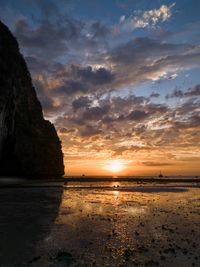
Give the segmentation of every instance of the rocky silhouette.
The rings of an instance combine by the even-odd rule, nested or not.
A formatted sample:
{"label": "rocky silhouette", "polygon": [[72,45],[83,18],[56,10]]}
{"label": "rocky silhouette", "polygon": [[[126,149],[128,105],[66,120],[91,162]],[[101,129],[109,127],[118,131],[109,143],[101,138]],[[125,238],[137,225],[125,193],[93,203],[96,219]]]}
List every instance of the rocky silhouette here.
{"label": "rocky silhouette", "polygon": [[7,27],[0,21],[0,175],[33,176],[39,176],[43,177],[50,176],[60,176],[64,174],[63,156],[61,148],[61,144],[53,124],[43,118],[42,108],[33,86],[30,74],[25,61],[19,50],[17,41]]}

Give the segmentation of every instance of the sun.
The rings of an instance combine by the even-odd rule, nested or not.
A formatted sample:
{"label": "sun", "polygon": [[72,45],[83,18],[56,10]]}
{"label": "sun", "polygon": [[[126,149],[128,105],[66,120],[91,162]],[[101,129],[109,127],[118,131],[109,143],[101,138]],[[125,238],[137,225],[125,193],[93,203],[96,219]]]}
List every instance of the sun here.
{"label": "sun", "polygon": [[114,172],[116,173],[122,171],[125,167],[125,165],[123,161],[121,160],[112,160],[110,161],[109,161],[105,164],[104,169],[110,171],[110,172]]}

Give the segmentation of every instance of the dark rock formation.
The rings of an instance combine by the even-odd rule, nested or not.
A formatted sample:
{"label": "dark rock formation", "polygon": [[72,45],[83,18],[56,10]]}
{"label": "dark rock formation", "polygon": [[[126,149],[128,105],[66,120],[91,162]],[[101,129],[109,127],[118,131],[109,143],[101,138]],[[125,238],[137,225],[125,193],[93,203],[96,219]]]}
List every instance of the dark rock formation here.
{"label": "dark rock formation", "polygon": [[50,176],[60,176],[64,174],[63,156],[61,148],[61,143],[54,127],[49,121],[44,120],[41,105],[37,98],[35,90],[32,84],[32,80],[24,59],[19,50],[18,44],[15,38],[4,24],[0,22],[0,175],[33,176],[39,176],[43,177]]}

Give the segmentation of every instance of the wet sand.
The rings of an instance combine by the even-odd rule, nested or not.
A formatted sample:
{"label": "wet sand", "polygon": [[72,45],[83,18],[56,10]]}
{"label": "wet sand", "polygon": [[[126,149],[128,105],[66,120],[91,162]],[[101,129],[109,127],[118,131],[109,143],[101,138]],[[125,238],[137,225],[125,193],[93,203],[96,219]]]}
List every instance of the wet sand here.
{"label": "wet sand", "polygon": [[165,184],[131,184],[117,182],[113,183],[83,183],[69,183],[64,189],[54,188],[5,188],[0,190],[1,205],[0,210],[0,224],[1,234],[0,245],[1,249],[0,256],[0,266],[34,267],[91,266],[183,266],[200,266],[200,189],[198,184],[175,183]]}

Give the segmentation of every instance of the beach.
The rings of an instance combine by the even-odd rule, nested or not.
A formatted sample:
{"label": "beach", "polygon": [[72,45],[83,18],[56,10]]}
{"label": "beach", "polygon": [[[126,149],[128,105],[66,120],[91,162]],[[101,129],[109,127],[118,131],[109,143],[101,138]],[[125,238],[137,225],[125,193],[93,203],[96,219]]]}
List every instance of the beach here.
{"label": "beach", "polygon": [[94,266],[173,266],[200,266],[200,252],[200,187],[198,183],[145,183],[107,182],[91,183],[69,182],[65,186],[17,188],[0,188],[1,203],[0,210],[0,226],[1,232],[0,245],[1,249],[0,256],[0,267],[16,267],[31,266],[35,267]]}

